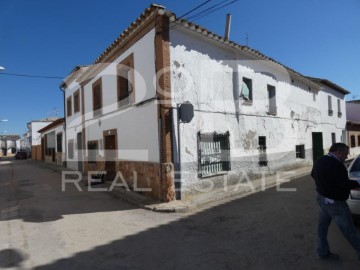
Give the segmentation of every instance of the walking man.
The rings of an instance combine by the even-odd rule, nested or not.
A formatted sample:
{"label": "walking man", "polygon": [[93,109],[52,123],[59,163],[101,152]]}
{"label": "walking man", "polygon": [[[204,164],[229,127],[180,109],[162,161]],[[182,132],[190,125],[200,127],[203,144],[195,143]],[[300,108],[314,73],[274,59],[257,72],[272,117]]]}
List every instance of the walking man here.
{"label": "walking man", "polygon": [[348,198],[351,189],[360,188],[360,181],[349,180],[347,170],[344,163],[349,153],[349,147],[342,143],[336,143],[331,146],[328,154],[318,159],[314,165],[311,174],[315,181],[317,194],[317,202],[319,206],[318,237],[317,255],[321,259],[329,259],[338,260],[339,256],[331,252],[327,240],[328,228],[332,220],[336,223],[344,236],[354,248],[357,252],[360,261],[360,236],[357,232],[353,222],[351,213],[346,201]]}

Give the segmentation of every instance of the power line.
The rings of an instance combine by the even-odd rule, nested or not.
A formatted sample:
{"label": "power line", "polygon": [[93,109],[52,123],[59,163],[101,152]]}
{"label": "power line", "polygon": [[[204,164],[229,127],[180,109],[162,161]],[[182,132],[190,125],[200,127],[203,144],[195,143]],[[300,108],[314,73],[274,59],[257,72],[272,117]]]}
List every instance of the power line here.
{"label": "power line", "polygon": [[229,3],[228,1],[230,0],[225,0],[208,8],[195,14],[194,14],[187,18],[189,20],[199,20],[199,19],[209,15],[221,9],[238,1],[239,0],[234,0],[230,2]]}
{"label": "power line", "polygon": [[1,72],[0,75],[14,76],[21,77],[37,78],[50,79],[62,79],[65,77],[51,76],[34,75],[23,74],[11,73],[7,73]]}
{"label": "power line", "polygon": [[213,0],[208,0],[203,3],[192,9],[179,17],[179,19],[184,17],[197,9],[212,1]]}
{"label": "power line", "polygon": [[[240,1],[238,0],[224,0],[207,8],[206,9],[192,15],[189,14],[196,10],[213,0],[208,0],[189,11],[187,12],[183,15],[179,17],[179,19],[184,18],[184,19],[188,20],[192,20],[194,21],[198,20],[215,12],[221,9],[234,3]],[[177,27],[179,25],[173,24],[175,25],[170,26],[170,29],[173,29]],[[188,16],[186,15],[191,15],[186,18],[183,17]]]}

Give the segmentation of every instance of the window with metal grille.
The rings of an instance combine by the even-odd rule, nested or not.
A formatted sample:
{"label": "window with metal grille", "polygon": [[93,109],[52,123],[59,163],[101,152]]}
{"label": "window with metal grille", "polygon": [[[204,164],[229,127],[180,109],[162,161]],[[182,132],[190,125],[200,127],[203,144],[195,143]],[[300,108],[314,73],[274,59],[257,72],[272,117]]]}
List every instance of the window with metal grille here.
{"label": "window with metal grille", "polygon": [[332,99],[330,95],[328,95],[328,115],[331,116],[333,115],[332,103]]}
{"label": "window with metal grille", "polygon": [[306,159],[305,158],[305,149],[304,145],[296,145],[296,158]]}
{"label": "window with metal grille", "polygon": [[201,134],[199,131],[198,136],[198,177],[204,177],[218,174],[219,173],[227,171],[230,171],[230,151],[229,132],[221,134],[216,133],[206,134]]}
{"label": "window with metal grille", "polygon": [[267,149],[266,142],[266,136],[259,136],[258,139],[259,161],[259,166],[267,166],[268,164],[266,149]]}
{"label": "window with metal grille", "polygon": [[341,117],[342,115],[341,107],[341,103],[340,99],[337,100],[338,108],[338,117]]}
{"label": "window with metal grille", "polygon": [[94,141],[88,141],[87,145],[88,151],[88,163],[91,164],[96,164],[98,153],[98,141],[96,140]]}

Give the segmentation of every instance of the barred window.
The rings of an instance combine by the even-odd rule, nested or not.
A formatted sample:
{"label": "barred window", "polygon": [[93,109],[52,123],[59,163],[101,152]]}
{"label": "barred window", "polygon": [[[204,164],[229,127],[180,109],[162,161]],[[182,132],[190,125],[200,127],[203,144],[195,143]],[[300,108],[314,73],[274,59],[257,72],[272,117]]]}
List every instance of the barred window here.
{"label": "barred window", "polygon": [[215,175],[222,172],[230,171],[230,153],[229,132],[222,134],[213,133],[209,134],[201,134],[199,131],[198,136],[198,175],[200,178],[212,175]]}
{"label": "barred window", "polygon": [[306,159],[305,158],[305,149],[304,145],[296,145],[296,158]]}

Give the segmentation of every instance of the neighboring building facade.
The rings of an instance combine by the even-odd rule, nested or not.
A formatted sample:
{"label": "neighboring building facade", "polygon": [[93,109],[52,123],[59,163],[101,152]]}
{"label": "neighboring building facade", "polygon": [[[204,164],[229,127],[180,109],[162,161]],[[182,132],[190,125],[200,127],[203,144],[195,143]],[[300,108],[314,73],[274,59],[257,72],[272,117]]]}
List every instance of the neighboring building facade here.
{"label": "neighboring building facade", "polygon": [[38,131],[41,135],[41,159],[49,163],[53,163],[58,165],[63,166],[65,161],[64,151],[65,147],[64,142],[64,135],[65,131],[64,122],[64,118],[59,118],[61,119],[56,120]]}
{"label": "neighboring building facade", "polygon": [[346,102],[347,126],[346,124],[347,136],[347,142],[350,148],[350,154],[353,155],[360,154],[360,100],[352,100],[354,101],[350,101]]}
{"label": "neighboring building facade", "polygon": [[28,132],[28,137],[27,135],[28,142],[25,142],[25,145],[30,143],[31,151],[31,155],[32,159],[38,160],[42,160],[41,149],[41,135],[38,131],[54,121],[58,119],[57,117],[55,118],[48,118],[40,120],[35,120],[28,123],[27,122]]}
{"label": "neighboring building facade", "polygon": [[0,156],[7,156],[15,154],[15,152],[19,149],[20,145],[20,136],[18,135],[13,135],[7,134],[9,135],[0,135],[0,148],[1,146]]}
{"label": "neighboring building facade", "polygon": [[263,173],[270,174],[282,170],[309,165],[336,141],[344,141],[346,120],[344,96],[349,92],[328,80],[306,77],[246,46],[241,46],[188,21],[177,19],[174,14],[157,5],[152,5],[108,48],[100,55],[92,66],[75,68],[61,86],[64,93],[66,109],[66,148],[68,167],[82,171],[105,170],[109,181],[114,179],[119,171],[132,188],[150,188],[149,196],[165,201],[169,201],[192,193],[211,180],[217,186],[238,181],[245,173],[249,179],[259,178]]}

